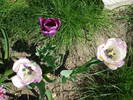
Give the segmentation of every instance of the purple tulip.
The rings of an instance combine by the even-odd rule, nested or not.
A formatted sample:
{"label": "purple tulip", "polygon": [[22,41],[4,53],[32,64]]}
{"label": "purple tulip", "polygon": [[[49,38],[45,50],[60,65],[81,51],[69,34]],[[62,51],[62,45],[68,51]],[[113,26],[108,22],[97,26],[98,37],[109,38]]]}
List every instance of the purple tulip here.
{"label": "purple tulip", "polygon": [[126,56],[127,52],[127,47],[126,42],[121,40],[122,39],[116,38],[111,38],[109,39],[104,43],[99,46],[98,45],[97,52],[97,57],[99,60],[104,62],[110,69],[115,70],[119,67],[122,67],[124,63],[124,60]]}
{"label": "purple tulip", "polygon": [[47,18],[47,19],[40,17],[39,19],[40,29],[41,27],[41,32],[45,35],[50,36],[54,36],[59,29],[61,25],[60,19],[58,18]]}
{"label": "purple tulip", "polygon": [[32,62],[29,60],[25,58],[21,58],[15,62],[13,66],[13,71],[16,72],[16,75],[11,78],[12,82],[14,85],[15,86],[18,88],[22,88],[30,84],[31,83],[37,83],[37,82],[39,83],[42,79],[42,71],[39,65],[38,65],[34,62]]}
{"label": "purple tulip", "polygon": [[2,87],[4,86],[0,86],[0,99],[4,99],[6,94],[6,90]]}

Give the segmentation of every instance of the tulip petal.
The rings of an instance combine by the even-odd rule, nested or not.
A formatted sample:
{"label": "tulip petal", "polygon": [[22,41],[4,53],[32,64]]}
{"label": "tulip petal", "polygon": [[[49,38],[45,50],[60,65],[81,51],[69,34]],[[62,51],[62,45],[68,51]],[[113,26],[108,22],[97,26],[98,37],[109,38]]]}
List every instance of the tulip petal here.
{"label": "tulip petal", "polygon": [[19,69],[21,64],[23,65],[24,64],[29,64],[31,62],[26,58],[21,58],[15,62],[12,69],[13,69],[14,72],[18,72]]}
{"label": "tulip petal", "polygon": [[49,18],[45,19],[41,17],[40,16],[39,20],[41,31],[44,35],[53,36],[54,36],[59,29],[61,25],[60,19],[58,18]]}
{"label": "tulip petal", "polygon": [[40,31],[45,35],[52,36],[56,34],[57,31],[56,30],[52,30],[48,32],[46,31]]}
{"label": "tulip petal", "polygon": [[101,60],[99,61],[104,61],[104,59],[108,59],[107,58],[104,53],[104,48],[105,44],[101,44],[103,45],[98,46],[97,51],[97,59]]}
{"label": "tulip petal", "polygon": [[15,86],[18,88],[22,88],[25,87],[26,84],[24,84],[20,77],[16,75],[15,76],[11,78],[12,82],[14,85]]}
{"label": "tulip petal", "polygon": [[37,73],[37,74],[42,75],[42,71],[39,65],[35,63],[33,63],[30,65],[32,70]]}
{"label": "tulip petal", "polygon": [[121,59],[119,60],[123,60],[126,56],[127,52],[127,47],[126,42],[119,39],[117,39],[117,46],[118,46],[120,50],[119,50],[121,54]]}
{"label": "tulip petal", "polygon": [[39,82],[37,83],[41,82],[42,78],[42,76],[36,76],[35,80],[34,78],[34,83]]}
{"label": "tulip petal", "polygon": [[0,100],[4,100],[6,94],[6,90],[4,89],[2,85],[0,85]]}
{"label": "tulip petal", "polygon": [[61,25],[61,23],[60,18],[56,18],[54,19],[56,23],[57,30],[59,30],[59,29]]}
{"label": "tulip petal", "polygon": [[41,29],[43,29],[44,23],[46,20],[45,18],[40,17],[39,19],[39,23],[41,27]]}
{"label": "tulip petal", "polygon": [[117,62],[111,62],[113,63],[109,62],[104,62],[106,66],[107,65],[110,69],[115,70],[119,67],[122,67],[124,65],[124,61],[121,61]]}

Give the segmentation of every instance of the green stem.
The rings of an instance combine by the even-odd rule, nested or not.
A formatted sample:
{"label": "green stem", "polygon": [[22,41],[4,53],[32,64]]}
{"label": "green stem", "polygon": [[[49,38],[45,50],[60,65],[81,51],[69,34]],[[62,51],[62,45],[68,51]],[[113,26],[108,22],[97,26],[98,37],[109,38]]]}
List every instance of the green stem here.
{"label": "green stem", "polygon": [[86,72],[91,65],[92,67],[92,65],[101,63],[101,61],[97,60],[95,57],[93,58],[89,61],[83,65],[78,67],[75,69],[74,69],[72,74],[78,74],[84,72]]}

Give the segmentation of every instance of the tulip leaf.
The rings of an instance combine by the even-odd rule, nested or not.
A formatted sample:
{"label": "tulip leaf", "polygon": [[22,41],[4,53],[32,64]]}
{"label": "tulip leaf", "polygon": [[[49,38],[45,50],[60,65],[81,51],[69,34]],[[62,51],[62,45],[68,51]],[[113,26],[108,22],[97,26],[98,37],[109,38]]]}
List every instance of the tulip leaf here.
{"label": "tulip leaf", "polygon": [[51,80],[48,76],[47,78],[47,75],[44,75],[43,77],[46,81],[52,83],[50,82],[55,82],[55,80]]}
{"label": "tulip leaf", "polygon": [[4,83],[5,77],[2,76],[4,75],[0,75],[0,85],[3,81]]}
{"label": "tulip leaf", "polygon": [[6,76],[8,76],[12,74],[14,72],[12,70],[8,70],[3,74]]}
{"label": "tulip leaf", "polygon": [[4,64],[1,60],[0,63],[1,65]]}
{"label": "tulip leaf", "polygon": [[67,80],[72,80],[72,76],[71,75],[73,72],[73,70],[63,70],[63,72],[62,70],[60,74],[61,76],[61,80],[60,78],[61,83],[66,83]]}
{"label": "tulip leaf", "polygon": [[2,29],[1,30],[4,40],[4,47],[3,45],[4,53],[4,59],[8,59],[9,57],[9,42],[7,33]]}
{"label": "tulip leaf", "polygon": [[74,70],[63,70],[63,72],[62,70],[60,74],[65,77],[68,78],[69,78],[73,71]]}
{"label": "tulip leaf", "polygon": [[52,94],[50,90],[46,90],[45,94],[46,94],[48,100],[53,100]]}
{"label": "tulip leaf", "polygon": [[60,81],[62,83],[66,83],[67,80],[68,79],[63,76],[61,76]]}
{"label": "tulip leaf", "polygon": [[39,98],[39,100],[44,100],[46,90],[45,89],[45,82],[43,80],[39,83],[36,83],[36,85],[38,88],[40,93]]}

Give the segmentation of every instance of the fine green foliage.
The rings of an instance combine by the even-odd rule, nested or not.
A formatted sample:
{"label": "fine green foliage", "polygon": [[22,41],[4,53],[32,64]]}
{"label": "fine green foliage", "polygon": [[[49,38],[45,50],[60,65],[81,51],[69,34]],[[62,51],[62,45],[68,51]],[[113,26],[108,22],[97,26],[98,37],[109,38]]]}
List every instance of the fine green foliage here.
{"label": "fine green foliage", "polygon": [[103,9],[103,5],[102,0],[15,0],[17,1],[11,0],[0,0],[0,5],[1,3],[0,10],[0,22],[1,26],[0,27],[4,27],[13,39],[14,40],[16,41],[16,37],[18,39],[23,39],[27,40],[31,42],[32,41],[36,42],[44,37],[43,35],[38,32],[40,32],[40,28],[38,24],[38,18],[41,17],[48,18],[53,17],[57,17],[61,19],[62,26],[61,27],[59,31],[54,37],[50,39],[50,42],[52,42],[58,46],[61,47],[61,46],[65,46],[69,47],[73,42],[79,38],[84,38],[82,37],[89,36],[89,38],[91,38],[90,36],[96,31],[104,27],[106,27],[110,26],[108,21],[107,18],[107,12]]}
{"label": "fine green foliage", "polygon": [[[123,67],[116,70],[117,71],[112,71],[110,70],[99,73],[95,74],[93,73],[94,74],[87,73],[83,74],[83,78],[86,80],[77,87],[81,97],[80,96],[79,100],[104,100],[102,99],[111,100],[132,100],[133,96],[132,94],[133,94],[133,62],[132,64],[133,56],[133,48],[131,47],[130,46],[128,53],[129,51],[128,56],[126,62],[126,63]],[[96,72],[96,69],[95,70]]]}
{"label": "fine green foliage", "polygon": [[0,27],[5,28],[8,33],[8,35],[16,40],[16,38],[19,39],[24,39],[29,40],[27,39],[35,35],[35,32],[33,35],[32,33],[34,29],[34,31],[38,28],[36,28],[38,25],[38,17],[40,17],[36,14],[38,13],[42,10],[39,8],[34,7],[30,7],[27,0],[17,0],[15,3],[14,0],[0,0],[0,5],[1,3],[0,10],[0,19],[1,17],[0,22],[1,26]]}
{"label": "fine green foliage", "polygon": [[[43,73],[43,80],[39,83],[35,83],[28,85],[29,89],[33,89],[37,86],[40,98],[38,99],[43,100],[46,98],[49,100],[53,100],[52,93],[46,89],[46,82],[56,82],[53,80],[48,77],[48,73],[53,74],[60,74],[60,78],[62,83],[64,83],[68,80],[74,81],[76,79],[76,75],[80,73],[86,72],[88,73],[82,74],[84,79],[78,87],[79,98],[76,98],[76,100],[105,100],[103,99],[110,100],[132,100],[133,96],[133,61],[133,52],[132,43],[130,46],[126,63],[123,67],[115,71],[107,70],[98,72],[100,68],[96,69],[91,68],[92,65],[97,64],[101,64],[101,62],[95,58],[93,58],[89,61],[85,63],[85,64],[74,69],[62,69],[65,65],[65,55],[61,54],[56,54],[58,48],[62,50],[64,46],[67,50],[71,49],[69,47],[77,40],[83,38],[90,38],[97,31],[103,28],[109,28],[110,26],[108,11],[104,11],[102,0],[15,0],[0,0],[0,29],[5,29],[0,31],[0,39],[3,38],[2,44],[2,55],[0,65],[2,65],[0,72],[0,84],[6,84],[5,81],[9,81],[9,78],[13,73],[10,66],[13,64],[8,62],[9,56],[9,44],[8,35],[12,43],[10,44],[20,41],[18,44],[18,48],[20,52],[25,51],[20,49],[20,45],[23,49],[27,50],[22,44],[21,40],[27,41],[26,43],[24,42],[23,44],[30,49],[32,49],[28,44],[32,44],[38,46],[36,50],[36,54],[32,52],[31,56],[35,56],[37,63],[41,66]],[[60,29],[55,36],[51,37],[47,37],[40,33],[40,27],[38,23],[38,17],[49,18],[60,18],[62,24]],[[124,16],[124,18],[128,19],[130,27],[132,27],[132,14],[126,14],[130,16]],[[55,73],[60,69],[62,70],[58,73]],[[128,12],[132,12],[132,8]]]}
{"label": "fine green foliage", "polygon": [[[45,9],[47,10],[48,14],[51,17],[57,17],[61,19],[62,25],[60,29],[60,30],[55,37],[51,39],[53,43],[58,44],[57,47],[58,45],[61,49],[61,46],[65,46],[69,47],[74,41],[80,38],[84,38],[86,35],[87,37],[92,35],[92,33],[99,29],[103,27],[107,27],[108,25],[105,13],[103,10],[103,6],[101,1],[100,3],[100,0],[46,0],[49,1]],[[43,15],[44,17],[47,15]]]}
{"label": "fine green foliage", "polygon": [[129,7],[128,10],[128,16],[127,19],[128,17],[129,29],[133,29],[133,5]]}

